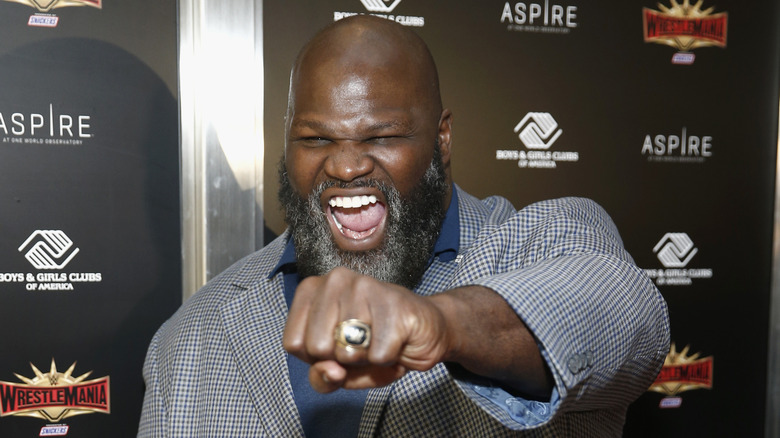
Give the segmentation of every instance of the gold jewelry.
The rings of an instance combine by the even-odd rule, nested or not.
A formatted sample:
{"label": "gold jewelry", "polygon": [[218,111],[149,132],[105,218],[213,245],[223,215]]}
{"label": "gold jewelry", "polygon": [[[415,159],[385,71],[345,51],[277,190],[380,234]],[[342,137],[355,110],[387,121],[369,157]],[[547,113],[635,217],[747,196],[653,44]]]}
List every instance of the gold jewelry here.
{"label": "gold jewelry", "polygon": [[347,349],[366,349],[369,347],[371,338],[371,329],[369,325],[364,322],[357,319],[350,319],[344,321],[337,325],[334,331],[334,337],[337,343]]}

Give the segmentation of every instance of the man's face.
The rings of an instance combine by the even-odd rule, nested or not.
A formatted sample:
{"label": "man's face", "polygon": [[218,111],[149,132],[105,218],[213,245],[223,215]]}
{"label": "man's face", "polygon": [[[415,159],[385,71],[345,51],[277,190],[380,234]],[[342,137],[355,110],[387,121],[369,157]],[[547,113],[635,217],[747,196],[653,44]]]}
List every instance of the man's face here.
{"label": "man's face", "polygon": [[[345,266],[355,271],[384,281],[398,284],[413,289],[423,274],[438,234],[444,215],[444,202],[448,187],[440,154],[437,150],[423,178],[407,198],[402,199],[397,189],[372,179],[349,183],[331,181],[320,183],[307,198],[301,197],[293,190],[283,161],[280,166],[280,199],[285,208],[286,216],[296,247],[299,274],[303,277],[311,275],[323,275],[338,266]],[[378,190],[387,201],[384,239],[378,247],[363,251],[345,251],[336,245],[326,215],[335,213],[322,210],[319,200],[324,191],[333,187]],[[363,206],[352,210],[366,210],[372,207]]]}
{"label": "man's face", "polygon": [[[291,96],[287,125],[287,141],[280,193],[295,240],[300,267],[306,275],[323,274],[322,270],[343,265],[373,276],[394,258],[401,264],[410,264],[406,250],[424,253],[423,262],[413,262],[423,267],[413,267],[421,273],[439,229],[449,188],[444,169],[449,159],[449,115],[439,118],[414,84],[408,85],[401,75],[354,71],[348,73],[325,67],[306,71],[305,80],[298,80]],[[411,274],[379,274],[381,279],[411,286],[402,278]],[[307,251],[317,251],[316,259],[332,259],[318,268],[307,269],[321,260],[305,261],[316,256]],[[421,233],[431,233],[435,235],[420,238]],[[438,147],[442,140],[446,141],[445,148]],[[368,263],[374,267],[365,272]],[[312,239],[317,244],[305,244]]]}

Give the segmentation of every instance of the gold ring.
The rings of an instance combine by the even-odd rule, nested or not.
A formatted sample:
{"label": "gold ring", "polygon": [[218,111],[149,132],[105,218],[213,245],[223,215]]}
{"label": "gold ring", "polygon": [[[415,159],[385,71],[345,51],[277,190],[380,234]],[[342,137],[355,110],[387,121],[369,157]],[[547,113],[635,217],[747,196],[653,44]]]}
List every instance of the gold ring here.
{"label": "gold ring", "polygon": [[369,325],[364,322],[357,319],[350,319],[342,322],[335,328],[334,337],[338,344],[348,349],[366,349],[369,347],[371,338],[371,329]]}

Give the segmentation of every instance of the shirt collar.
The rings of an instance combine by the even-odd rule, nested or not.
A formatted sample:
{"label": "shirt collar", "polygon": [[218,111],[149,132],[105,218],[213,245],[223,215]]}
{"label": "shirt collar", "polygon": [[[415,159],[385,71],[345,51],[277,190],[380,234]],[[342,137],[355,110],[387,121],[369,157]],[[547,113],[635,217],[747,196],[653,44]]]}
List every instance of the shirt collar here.
{"label": "shirt collar", "polygon": [[[453,260],[456,256],[459,249],[460,228],[458,210],[458,196],[457,191],[453,185],[452,195],[451,200],[444,218],[439,236],[434,246],[434,250],[429,265],[437,256],[440,261],[446,262]],[[281,271],[289,272],[290,269],[294,270],[297,260],[295,249],[291,235],[288,239],[281,257],[275,268],[273,269],[269,278]]]}
{"label": "shirt collar", "polygon": [[445,216],[439,236],[434,246],[433,258],[437,257],[444,262],[453,260],[457,255],[459,248],[460,227],[458,209],[458,194],[453,184],[452,191],[452,197]]}
{"label": "shirt collar", "polygon": [[279,262],[274,269],[273,269],[269,278],[274,276],[285,268],[289,268],[284,271],[288,271],[291,267],[293,270],[297,262],[297,260],[293,240],[291,234],[287,238],[287,242]]}

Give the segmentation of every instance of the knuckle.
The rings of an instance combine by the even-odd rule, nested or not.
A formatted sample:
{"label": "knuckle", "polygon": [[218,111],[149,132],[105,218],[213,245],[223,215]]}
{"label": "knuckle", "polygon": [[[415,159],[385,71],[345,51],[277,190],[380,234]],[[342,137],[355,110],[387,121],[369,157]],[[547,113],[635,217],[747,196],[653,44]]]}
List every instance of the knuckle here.
{"label": "knuckle", "polygon": [[368,355],[368,361],[373,364],[380,366],[385,367],[393,365],[397,362],[397,357],[392,351],[388,350],[371,350]]}
{"label": "knuckle", "polygon": [[319,358],[323,358],[330,357],[333,349],[332,344],[328,340],[322,339],[309,343],[306,347],[306,351],[309,356]]}
{"label": "knuckle", "polygon": [[356,365],[363,364],[367,361],[364,353],[360,351],[352,349],[338,349],[336,356],[337,361],[342,364],[352,365]]}
{"label": "knuckle", "polygon": [[291,352],[297,352],[302,351],[303,347],[303,343],[301,339],[285,337],[283,339],[283,347],[286,351]]}
{"label": "knuckle", "polygon": [[341,279],[347,277],[351,272],[350,270],[345,267],[342,266],[338,266],[333,269],[327,274],[325,275],[330,279]]}
{"label": "knuckle", "polygon": [[375,280],[370,277],[362,276],[354,279],[354,287],[356,291],[364,292],[369,291],[375,288]]}

